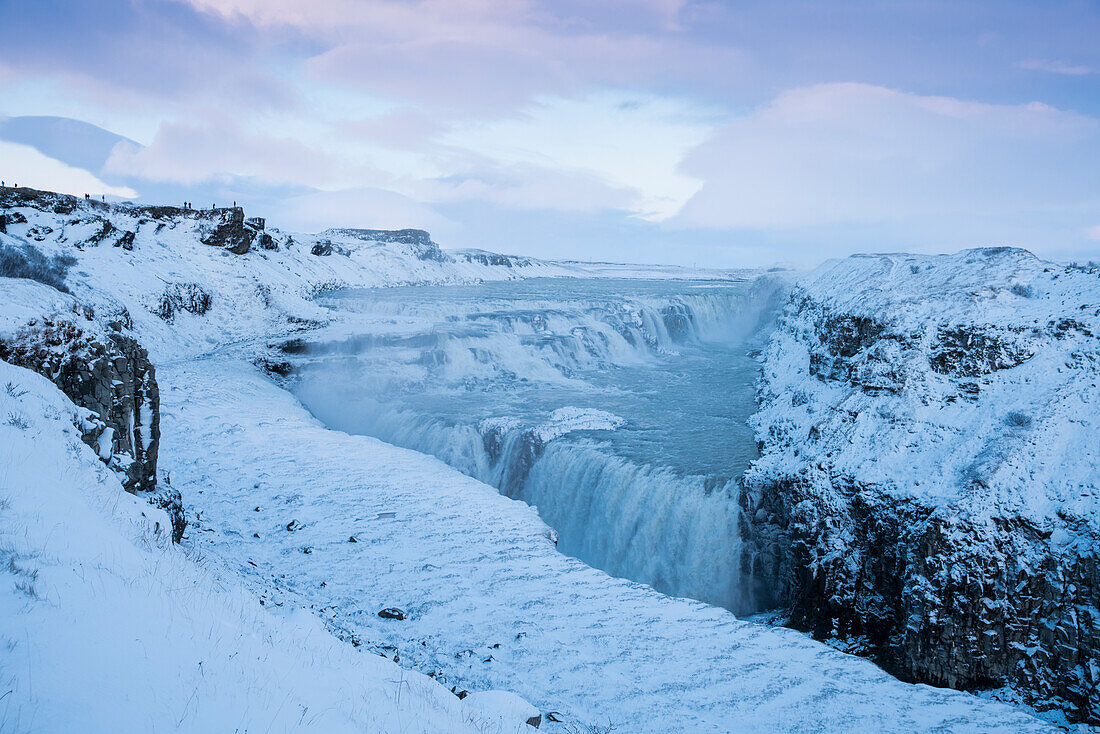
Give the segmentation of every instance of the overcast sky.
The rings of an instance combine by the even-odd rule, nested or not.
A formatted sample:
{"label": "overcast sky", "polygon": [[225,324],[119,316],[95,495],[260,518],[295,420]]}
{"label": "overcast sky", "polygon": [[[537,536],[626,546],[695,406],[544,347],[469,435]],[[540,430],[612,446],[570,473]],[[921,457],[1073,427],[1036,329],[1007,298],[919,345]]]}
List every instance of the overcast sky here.
{"label": "overcast sky", "polygon": [[1010,243],[1059,260],[1100,258],[1100,2],[1084,1],[694,2],[687,0],[101,0],[0,0],[0,177],[11,183],[156,201],[239,202],[283,229],[308,231],[330,226],[425,227],[443,247],[473,247],[551,257],[729,266],[812,261],[859,251],[940,251]]}

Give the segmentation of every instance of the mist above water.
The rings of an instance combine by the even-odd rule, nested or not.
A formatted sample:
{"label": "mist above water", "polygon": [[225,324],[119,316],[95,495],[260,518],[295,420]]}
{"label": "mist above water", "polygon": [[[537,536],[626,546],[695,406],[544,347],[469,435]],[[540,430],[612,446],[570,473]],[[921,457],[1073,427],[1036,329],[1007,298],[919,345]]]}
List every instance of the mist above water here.
{"label": "mist above water", "polygon": [[485,285],[351,290],[329,295],[321,302],[349,317],[342,333],[304,347],[295,394],[320,420],[339,430],[367,435],[436,456],[461,471],[533,505],[559,535],[559,549],[609,573],[645,583],[667,594],[690,597],[743,612],[749,602],[738,597],[739,538],[736,493],[738,477],[756,456],[755,439],[745,422],[755,409],[754,386],[758,368],[748,353],[768,318],[779,285],[773,281],[715,282],[538,279]]}

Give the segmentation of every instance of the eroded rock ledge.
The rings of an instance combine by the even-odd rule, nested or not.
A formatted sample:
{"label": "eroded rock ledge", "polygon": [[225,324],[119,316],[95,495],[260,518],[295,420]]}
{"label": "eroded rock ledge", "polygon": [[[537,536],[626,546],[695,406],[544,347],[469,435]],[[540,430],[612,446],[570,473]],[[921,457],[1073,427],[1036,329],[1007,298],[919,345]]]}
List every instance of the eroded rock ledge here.
{"label": "eroded rock ledge", "polygon": [[123,313],[103,330],[88,312],[71,314],[46,316],[30,321],[9,339],[0,339],[0,359],[34,371],[48,378],[77,405],[91,411],[97,419],[82,427],[83,440],[94,449],[102,460],[122,477],[124,489],[132,493],[147,496],[152,503],[165,509],[172,520],[174,541],[180,541],[185,525],[179,491],[157,486],[157,459],[160,436],[160,403],[155,371],[146,351],[137,341],[123,333],[128,317]]}
{"label": "eroded rock ledge", "polygon": [[1037,708],[1062,708],[1071,719],[1100,723],[1100,387],[1100,276],[1040,261],[1024,251],[998,247],[939,257],[865,256],[822,267],[794,290],[763,359],[762,406],[755,420],[763,455],[746,476],[742,492],[744,589],[760,608],[790,607],[791,625],[857,653],[868,655],[904,679],[966,689],[1009,688]]}

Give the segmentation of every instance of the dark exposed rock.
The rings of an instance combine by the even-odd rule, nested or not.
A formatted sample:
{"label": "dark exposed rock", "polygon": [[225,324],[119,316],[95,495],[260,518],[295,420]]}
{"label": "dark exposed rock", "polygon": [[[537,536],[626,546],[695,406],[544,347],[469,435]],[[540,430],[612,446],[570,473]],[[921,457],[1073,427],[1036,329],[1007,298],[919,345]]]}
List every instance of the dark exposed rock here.
{"label": "dark exposed rock", "polygon": [[186,525],[181,493],[167,484],[157,488],[150,498],[150,503],[168,512],[172,527],[172,536],[173,542],[177,543],[181,541]]}
{"label": "dark exposed rock", "polygon": [[28,229],[26,233],[27,237],[39,242],[43,241],[54,231],[51,227],[43,225],[37,225]]}
{"label": "dark exposed rock", "polygon": [[491,266],[498,266],[510,268],[528,267],[534,263],[533,259],[525,257],[495,253],[479,250],[464,250],[456,254],[460,258],[468,262]]}
{"label": "dark exposed rock", "polygon": [[81,314],[70,317],[44,318],[28,323],[9,340],[0,341],[0,359],[32,370],[48,378],[77,405],[90,410],[97,418],[93,425],[82,427],[83,440],[96,451],[102,460],[121,475],[124,488],[131,493],[147,496],[151,503],[166,510],[172,523],[172,538],[178,543],[186,526],[179,492],[168,486],[157,488],[157,462],[160,434],[159,391],[153,366],[145,349],[132,338],[115,329],[99,333]]}
{"label": "dark exposed rock", "polygon": [[[815,331],[818,343],[810,356],[809,368],[812,375],[825,379],[834,379],[858,381],[857,374],[860,361],[853,358],[868,350],[886,330],[886,326],[867,317],[856,317],[840,314],[834,314],[825,309],[820,309],[816,314]],[[868,355],[873,361],[881,358]]]}
{"label": "dark exposed rock", "polygon": [[385,608],[378,612],[378,617],[386,619],[403,620],[407,617],[404,611],[398,608]]}
{"label": "dark exposed rock", "polygon": [[1033,353],[1026,341],[1011,338],[1022,336],[1019,331],[976,327],[972,325],[943,327],[937,330],[934,344],[931,350],[930,363],[933,370],[941,374],[963,377],[974,377],[1013,367],[1032,357]]}
{"label": "dark exposed rock", "polygon": [[0,342],[0,358],[18,366],[34,370],[50,379],[76,404],[89,409],[103,421],[103,430],[84,438],[107,460],[125,473],[124,486],[130,492],[152,492],[156,486],[156,463],[159,440],[159,395],[154,369],[145,350],[134,339],[117,332],[106,332],[102,337],[87,331],[78,318],[43,319],[28,323],[11,341]]}
{"label": "dark exposed rock", "polygon": [[258,237],[258,230],[245,224],[243,208],[238,207],[212,210],[212,214],[220,216],[221,222],[216,225],[214,230],[203,238],[202,242],[207,245],[221,247],[235,254],[246,254],[251,248],[252,244]]}
{"label": "dark exposed rock", "polygon": [[527,725],[534,728],[539,728],[541,724],[542,720],[541,714],[539,715],[533,716],[527,719],[526,722]]}
{"label": "dark exposed rock", "polygon": [[[935,291],[944,302],[921,303],[920,317],[909,317],[906,299],[894,310],[866,306],[905,277],[935,278],[933,268],[943,268],[947,284],[986,276],[959,270],[964,253],[948,264],[931,258],[915,270],[890,259],[879,272],[895,279],[873,281],[850,297],[818,285],[796,288],[780,318],[764,367],[784,388],[761,387],[761,457],[744,477],[740,492],[742,593],[752,609],[789,609],[789,625],[858,654],[868,655],[902,679],[970,690],[1009,686],[1034,707],[1062,709],[1071,721],[1100,722],[1100,539],[1094,522],[1073,515],[1053,498],[1049,510],[1021,510],[1030,497],[1057,492],[1031,459],[1064,450],[1067,434],[1044,425],[1062,397],[1095,388],[1100,348],[1084,310],[1045,289],[1033,289],[1026,303],[1035,313],[1018,316],[1019,302],[1005,300],[995,281],[966,286],[962,293]],[[972,254],[979,267],[993,257],[999,274],[1017,260],[1024,276],[1041,269],[1017,251]],[[915,467],[913,476],[881,469],[876,450],[894,451]],[[1082,498],[1095,488],[1095,474],[1082,476],[1067,454],[1066,472],[1078,478]],[[1029,390],[1038,380],[1051,383],[1020,399],[1019,410],[1012,390]],[[973,446],[959,446],[976,427],[959,417],[979,422]],[[837,268],[852,283],[861,265]],[[987,304],[998,297],[1005,306],[990,316]],[[1061,354],[1050,368],[1058,377],[1043,372],[1050,354]],[[942,476],[919,475],[942,463]],[[1077,417],[1087,435],[1090,415]],[[1056,317],[1032,318],[1049,307]],[[1081,316],[1057,316],[1066,307]]]}
{"label": "dark exposed rock", "polygon": [[99,230],[82,242],[75,242],[76,248],[81,249],[87,245],[95,246],[109,240],[113,240],[113,245],[128,250],[132,250],[136,233],[129,231],[121,231],[108,220],[101,218]]}
{"label": "dark exposed rock", "polygon": [[[85,240],[83,244],[95,246],[107,239],[113,237],[118,230],[110,221],[103,219],[99,230]],[[78,243],[77,246],[79,249],[82,245]]]}
{"label": "dark exposed rock", "polygon": [[290,362],[283,360],[271,360],[264,358],[260,358],[256,360],[257,366],[267,373],[279,377],[286,377],[294,372],[294,367]]}
{"label": "dark exposed rock", "polygon": [[212,306],[212,296],[200,285],[196,283],[169,283],[152,309],[154,313],[167,322],[172,322],[179,311],[183,311],[201,316],[208,312]]}
{"label": "dark exposed rock", "polygon": [[311,254],[315,256],[330,256],[333,252],[333,247],[331,242],[327,241],[315,243],[311,249]]}
{"label": "dark exposed rock", "polygon": [[744,541],[751,551],[742,556],[742,570],[761,607],[790,607],[790,625],[820,638],[857,640],[884,668],[906,680],[967,689],[1017,685],[1033,700],[1064,701],[1064,707],[1086,720],[1095,720],[1100,706],[1096,652],[1100,647],[1100,615],[1095,604],[1100,593],[1100,561],[1095,554],[1068,555],[1051,542],[1050,533],[1020,518],[999,516],[978,523],[945,507],[935,510],[912,500],[899,502],[876,489],[828,478],[837,496],[813,491],[813,483],[824,479],[807,474],[746,488],[741,495],[742,509],[756,521],[743,524]]}

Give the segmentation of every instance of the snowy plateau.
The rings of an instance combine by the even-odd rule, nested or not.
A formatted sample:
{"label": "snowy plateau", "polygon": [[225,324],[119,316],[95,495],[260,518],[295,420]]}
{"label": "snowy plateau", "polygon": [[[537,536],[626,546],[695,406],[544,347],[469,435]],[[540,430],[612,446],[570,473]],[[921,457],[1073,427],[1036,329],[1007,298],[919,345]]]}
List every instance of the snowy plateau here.
{"label": "snowy plateau", "polygon": [[[1023,732],[1092,731],[1100,721],[1100,269],[1045,262],[1022,250],[995,247],[939,256],[865,255],[826,263],[810,273],[722,271],[545,261],[471,250],[444,252],[421,230],[332,229],[318,234],[285,233],[234,208],[207,210],[110,204],[28,189],[0,188],[0,291],[0,732]],[[737,388],[737,416],[709,415],[700,384]],[[677,446],[662,445],[662,417],[676,415]],[[645,392],[659,370],[675,395]]]}

